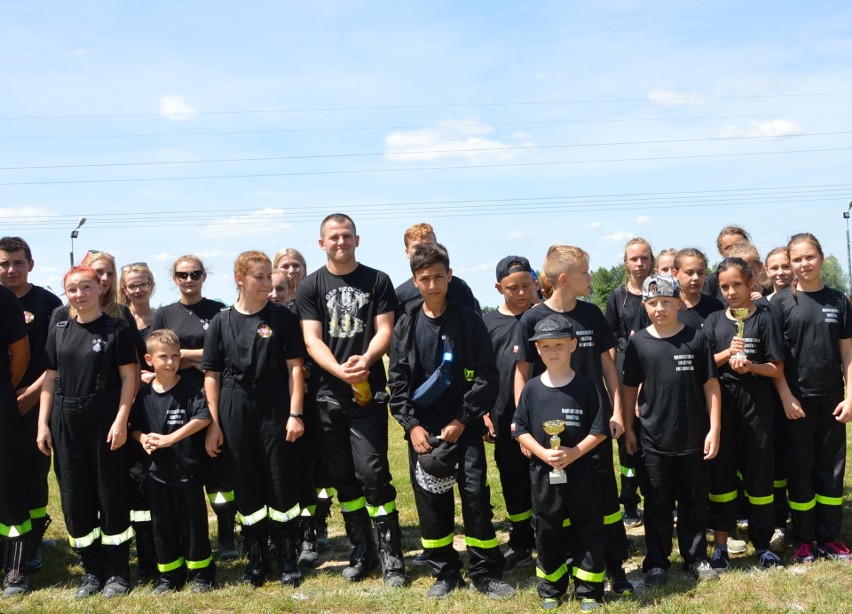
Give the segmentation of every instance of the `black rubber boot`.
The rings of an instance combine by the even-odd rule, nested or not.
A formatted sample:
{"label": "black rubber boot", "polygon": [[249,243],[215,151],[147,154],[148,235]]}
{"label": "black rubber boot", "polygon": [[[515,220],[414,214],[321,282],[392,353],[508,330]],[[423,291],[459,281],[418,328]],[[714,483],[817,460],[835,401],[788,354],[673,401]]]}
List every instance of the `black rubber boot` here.
{"label": "black rubber boot", "polygon": [[84,573],[82,578],[81,583],[76,592],[76,598],[85,598],[100,592],[103,586],[104,574],[104,565],[102,547],[99,541],[97,541],[91,545],[83,548],[75,549],[80,557]]}
{"label": "black rubber boot", "polygon": [[240,555],[236,542],[236,526],[235,517],[236,513],[232,506],[227,505],[215,508],[217,519],[217,526],[219,553],[219,559],[224,561],[237,559]]}
{"label": "black rubber boot", "polygon": [[314,519],[316,535],[317,549],[318,553],[326,552],[330,547],[328,533],[328,519],[331,514],[332,498],[318,498],[314,515]]}
{"label": "black rubber boot", "polygon": [[378,560],[371,522],[365,507],[352,512],[344,513],[345,529],[353,548],[350,558],[350,565],[345,568],[342,573],[343,577],[352,582],[357,582],[365,579],[378,564]]}
{"label": "black rubber boot", "polygon": [[101,545],[107,581],[104,583],[103,594],[104,598],[109,598],[127,594],[130,590],[130,585],[129,581],[130,575],[129,563],[130,541],[126,541],[118,545]]}
{"label": "black rubber boot", "polygon": [[157,562],[152,523],[149,521],[141,522],[132,523],[135,533],[137,560],[137,571],[139,576],[143,578],[153,578],[158,576]]}
{"label": "black rubber boot", "polygon": [[38,518],[31,519],[32,526],[32,530],[25,536],[24,540],[25,548],[24,552],[25,562],[27,572],[33,572],[41,569],[43,563],[41,549],[43,538],[47,528],[51,522],[51,517],[48,515]]}
{"label": "black rubber boot", "polygon": [[11,597],[29,592],[30,588],[24,573],[25,562],[24,564],[25,545],[23,536],[5,543],[4,564],[6,572],[3,582],[3,590],[2,597],[5,598]]}
{"label": "black rubber boot", "polygon": [[316,568],[319,564],[319,557],[317,543],[316,522],[314,517],[303,517],[299,519],[300,540],[298,560],[298,564],[308,568]]}
{"label": "black rubber boot", "polygon": [[298,538],[293,537],[285,538],[275,537],[276,551],[276,558],[280,574],[280,580],[283,586],[295,588],[301,584],[303,577],[299,569],[297,561],[298,544],[299,542]]}
{"label": "black rubber boot", "polygon": [[401,533],[398,512],[394,511],[391,514],[375,518],[374,523],[378,538],[378,549],[383,572],[385,585],[392,587],[400,587],[405,585],[405,568],[401,543]]}
{"label": "black rubber boot", "polygon": [[270,570],[268,540],[269,542],[268,522],[264,520],[249,527],[244,527],[243,534],[243,542],[248,562],[240,580],[258,588],[263,585]]}

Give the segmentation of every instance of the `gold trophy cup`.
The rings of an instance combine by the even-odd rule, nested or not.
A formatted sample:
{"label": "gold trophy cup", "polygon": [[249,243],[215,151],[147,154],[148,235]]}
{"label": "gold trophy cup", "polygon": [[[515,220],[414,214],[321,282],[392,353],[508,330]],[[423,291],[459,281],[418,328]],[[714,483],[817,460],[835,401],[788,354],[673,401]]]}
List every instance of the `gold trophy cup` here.
{"label": "gold trophy cup", "polygon": [[[565,430],[565,420],[551,420],[543,422],[543,427],[545,431],[550,436],[550,448],[556,450],[560,448],[561,444],[561,440],[558,435]],[[551,484],[563,484],[567,483],[566,472],[562,469],[553,469],[549,475],[549,480]]]}
{"label": "gold trophy cup", "polygon": [[[737,323],[737,331],[736,335],[742,339],[744,335],[744,321],[749,315],[749,308],[733,308],[730,310]],[[742,350],[733,356],[735,358],[747,359],[746,355]]]}

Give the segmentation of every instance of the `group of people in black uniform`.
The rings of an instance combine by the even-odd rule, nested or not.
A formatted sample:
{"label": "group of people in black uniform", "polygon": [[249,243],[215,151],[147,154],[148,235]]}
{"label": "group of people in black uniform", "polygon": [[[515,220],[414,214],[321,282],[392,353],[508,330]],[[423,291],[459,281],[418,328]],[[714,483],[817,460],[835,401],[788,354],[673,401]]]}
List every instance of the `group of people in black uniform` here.
{"label": "group of people in black uniform", "polygon": [[[852,317],[848,298],[819,281],[824,255],[815,236],[800,233],[762,261],[743,228],[725,227],[716,241],[723,262],[710,274],[706,255],[694,248],[664,250],[655,259],[649,242],[637,237],[624,246],[625,282],[611,293],[604,312],[586,299],[590,291],[589,255],[577,246],[553,245],[539,275],[524,256],[508,255],[495,266],[500,306],[484,315],[468,284],[452,274],[449,257],[429,224],[413,224],[403,235],[412,277],[395,289],[388,275],[356,261],[360,238],[351,217],[337,212],[321,221],[319,242],[327,261],[310,275],[299,251],[242,252],[233,265],[238,298],[230,307],[202,296],[207,270],[197,255],[180,256],[170,268],[180,299],[153,310],[154,275],[144,261],[118,268],[110,253],[92,250],[62,278],[67,304],[27,280],[35,262],[26,241],[16,236],[0,238],[0,325],[7,348],[0,365],[0,521],[5,598],[30,591],[27,574],[41,568],[41,541],[47,526],[48,473],[52,456],[69,544],[79,554],[84,574],[76,596],[126,594],[130,589],[130,546],[135,537],[139,574],[158,577],[154,592],[211,590],[216,584],[216,559],[209,537],[208,502],[217,516],[218,560],[241,556],[234,535],[238,524],[246,565],[241,579],[257,587],[265,582],[275,562],[282,585],[297,587],[328,545],[326,516],[336,496],[352,551],[342,576],[355,583],[379,570],[387,587],[407,584],[395,490],[388,460],[388,410],[404,430],[423,552],[410,562],[429,565],[434,581],[427,596],[439,600],[465,584],[459,554],[454,545],[455,485],[460,495],[472,587],[496,601],[516,594],[503,573],[534,561],[544,609],[558,607],[572,580],[584,611],[600,606],[606,580],[616,595],[634,592],[624,568],[629,544],[625,527],[645,525],[645,584],[665,583],[675,523],[684,566],[702,581],[730,569],[737,526],[746,524],[758,568],[779,567],[788,540],[796,563],[852,558],[841,537],[846,424],[852,416],[844,385],[852,375]],[[486,473],[486,444],[492,444],[509,521],[508,545],[499,548]],[[613,463],[613,440],[617,440],[621,487]],[[707,529],[715,542],[708,557]]]}

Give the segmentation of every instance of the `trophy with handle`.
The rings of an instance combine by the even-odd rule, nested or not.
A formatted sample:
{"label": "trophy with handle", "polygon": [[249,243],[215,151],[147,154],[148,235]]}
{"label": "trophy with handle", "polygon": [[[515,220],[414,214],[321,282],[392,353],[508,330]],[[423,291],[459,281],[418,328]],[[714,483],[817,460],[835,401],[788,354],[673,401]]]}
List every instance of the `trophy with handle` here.
{"label": "trophy with handle", "polygon": [[[744,321],[749,315],[750,310],[747,308],[731,308],[731,313],[735,319],[737,324],[737,331],[736,335],[742,339],[744,336]],[[745,360],[747,357],[744,351],[739,351],[731,358],[739,358]]]}
{"label": "trophy with handle", "polygon": [[[565,420],[551,420],[543,422],[543,427],[545,431],[550,436],[550,448],[557,451],[561,446],[561,441],[559,434],[565,430]],[[564,469],[555,469],[550,472],[549,477],[550,484],[563,484],[567,483],[567,478]]]}

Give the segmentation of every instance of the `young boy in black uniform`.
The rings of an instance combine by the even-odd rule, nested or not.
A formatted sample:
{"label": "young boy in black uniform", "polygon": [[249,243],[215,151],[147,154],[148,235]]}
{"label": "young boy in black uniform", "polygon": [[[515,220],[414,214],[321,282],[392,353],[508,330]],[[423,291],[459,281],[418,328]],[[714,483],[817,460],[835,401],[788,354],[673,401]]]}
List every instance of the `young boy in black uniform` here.
{"label": "young boy in black uniform", "polygon": [[146,479],[146,488],[151,511],[160,582],[153,594],[163,594],[170,590],[179,590],[186,582],[187,569],[193,582],[192,592],[202,592],[212,589],[215,570],[208,533],[207,506],[204,498],[202,472],[202,439],[193,436],[207,427],[212,422],[205,400],[199,388],[190,380],[177,374],[180,364],[180,345],[176,334],[167,328],[151,332],[147,340],[146,362],[154,369],[155,379],[141,389],[136,398],[131,418],[132,435],[150,457]]}
{"label": "young boy in black uniform", "polygon": [[[617,439],[624,432],[619,384],[613,357],[610,352],[616,345],[616,340],[601,310],[594,303],[578,300],[590,293],[589,255],[581,248],[567,245],[553,245],[549,249],[544,262],[544,272],[552,285],[553,291],[550,299],[523,314],[516,330],[517,360],[514,391],[516,402],[527,379],[544,372],[544,365],[534,345],[529,339],[534,333],[535,324],[549,315],[561,314],[573,325],[577,341],[577,349],[572,355],[572,369],[594,380],[607,409],[611,437]],[[607,572],[614,593],[629,594],[635,590],[622,567],[628,553],[628,543],[620,506],[612,456],[612,439],[608,438],[593,451],[601,491],[604,529],[606,540],[604,551]]]}
{"label": "young boy in black uniform", "polygon": [[51,313],[63,303],[51,292],[29,282],[28,277],[34,266],[31,249],[21,237],[3,237],[0,241],[0,283],[14,293],[23,308],[30,349],[30,363],[16,391],[22,429],[22,482],[27,493],[27,501],[32,527],[26,544],[24,556],[28,571],[37,571],[42,565],[40,546],[45,531],[51,520],[47,512],[48,496],[48,475],[51,463],[49,458],[39,452],[36,442],[38,427],[38,406],[44,371],[43,356],[48,333]]}
{"label": "young boy in black uniform", "polygon": [[[607,410],[595,382],[571,369],[571,357],[577,346],[574,328],[563,315],[551,314],[536,323],[531,340],[534,344],[547,370],[525,384],[511,427],[513,436],[532,453],[528,468],[532,485],[533,506],[536,516],[536,530],[538,590],[544,610],[555,609],[567,590],[569,575],[565,560],[565,545],[563,541],[563,523],[570,518],[572,528],[569,549],[574,564],[575,590],[583,611],[597,609],[603,596],[604,564],[604,543],[602,504],[594,461],[589,453],[608,436]],[[563,430],[553,440],[543,425],[555,421]]]}
{"label": "young boy in black uniform", "polygon": [[473,311],[447,299],[447,288],[452,275],[446,250],[440,245],[417,246],[410,260],[414,281],[424,301],[411,304],[394,327],[389,370],[390,405],[392,413],[404,428],[409,444],[409,467],[420,524],[422,543],[436,581],[427,594],[430,598],[441,599],[464,584],[458,552],[453,547],[455,513],[453,483],[458,480],[465,528],[465,540],[470,559],[469,575],[476,589],[492,599],[499,600],[513,596],[516,591],[502,580],[505,560],[499,548],[493,524],[486,470],[482,417],[494,405],[498,375],[488,334],[482,319]]}
{"label": "young boy in black uniform", "polygon": [[[678,282],[669,275],[652,274],[643,282],[643,299],[652,325],[632,335],[625,350],[623,389],[625,406],[635,406],[640,385],[644,394],[644,402],[640,407],[640,435],[645,464],[640,474],[641,486],[645,496],[645,536],[647,552],[643,565],[647,585],[662,585],[666,583],[672,544],[673,519],[672,512],[677,501],[677,530],[679,549],[686,566],[699,581],[718,579],[718,575],[707,560],[705,531],[708,500],[709,477],[706,462],[716,456],[719,444],[721,405],[720,389],[714,357],[708,341],[700,332],[679,322],[677,316],[681,304]],[[625,412],[626,447],[630,454],[636,453],[637,441],[632,429],[633,413]]]}
{"label": "young boy in black uniform", "polygon": [[498,309],[489,312],[483,318],[490,335],[500,379],[497,399],[491,411],[484,416],[487,440],[494,444],[494,456],[499,473],[509,524],[508,549],[505,553],[507,571],[531,562],[531,551],[536,543],[531,521],[532,511],[529,471],[529,461],[522,453],[519,446],[512,438],[510,426],[515,410],[515,403],[513,391],[515,364],[515,328],[519,320],[537,298],[537,288],[528,259],[521,256],[509,255],[497,263],[495,288],[503,297],[503,302]]}

